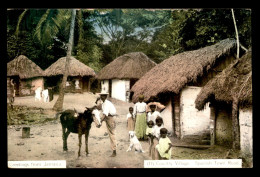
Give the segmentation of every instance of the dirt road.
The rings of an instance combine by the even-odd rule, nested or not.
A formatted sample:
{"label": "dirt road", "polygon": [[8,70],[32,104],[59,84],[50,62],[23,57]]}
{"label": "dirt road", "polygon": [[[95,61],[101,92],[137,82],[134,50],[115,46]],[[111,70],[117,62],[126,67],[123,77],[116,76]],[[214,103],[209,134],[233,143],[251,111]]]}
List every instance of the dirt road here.
{"label": "dirt road", "polygon": [[[81,158],[77,158],[78,146],[78,135],[73,133],[70,134],[68,138],[68,152],[63,152],[62,145],[62,132],[59,120],[55,120],[43,123],[44,124],[34,124],[30,125],[30,138],[22,139],[22,128],[27,125],[14,125],[8,126],[8,161],[33,160],[66,160],[67,164],[67,168],[142,168],[144,159],[150,159],[147,152],[143,153],[127,152],[126,151],[129,145],[128,134],[126,127],[126,116],[129,106],[133,106],[133,104],[121,102],[122,101],[112,100],[116,107],[118,116],[115,117],[117,126],[116,129],[117,151],[117,156],[113,158],[109,157],[112,152],[110,148],[110,142],[109,137],[106,132],[106,126],[104,121],[101,128],[96,128],[93,122],[90,132],[89,139],[89,148],[90,156],[86,157],[84,150],[85,148],[85,139],[83,135],[82,139]],[[64,109],[71,109],[75,108],[79,111],[83,111],[85,106],[92,106],[98,96],[90,93],[85,93],[83,94],[65,94]],[[30,96],[26,97],[17,97],[14,105],[25,105],[29,107],[39,107],[43,108],[50,118],[54,118],[55,112],[50,111],[57,98],[56,94],[53,101],[49,103],[34,101],[34,98]],[[144,149],[148,149],[148,142],[141,142]]]}
{"label": "dirt road", "polygon": [[[8,126],[8,160],[11,161],[38,160],[66,160],[66,167],[69,168],[144,168],[144,160],[151,160],[148,154],[149,143],[141,140],[141,144],[146,153],[125,152],[129,146],[128,133],[126,127],[126,116],[129,106],[133,106],[133,103],[127,103],[113,99],[111,100],[114,104],[117,110],[116,123],[117,157],[109,157],[112,152],[110,148],[110,142],[109,137],[106,132],[106,126],[104,121],[101,128],[96,128],[93,122],[90,132],[89,139],[89,148],[90,156],[86,156],[84,151],[85,147],[85,137],[82,138],[81,157],[77,158],[78,146],[78,135],[71,133],[68,138],[68,151],[63,153],[62,142],[62,133],[61,126],[59,119],[55,119],[55,112],[51,110],[58,96],[54,94],[54,101],[47,103],[35,101],[33,96],[21,97],[16,97],[14,105],[19,106],[27,106],[27,112],[35,112],[34,117],[39,114],[41,115],[40,119],[48,118],[48,121],[43,121],[40,123],[34,123],[29,120],[24,124],[17,125],[19,122]],[[172,154],[172,159],[214,159],[225,158],[228,150],[223,147],[214,146],[214,147],[208,149],[200,150],[176,147],[173,147]],[[65,94],[63,109],[72,109],[74,108],[83,113],[85,106],[93,106],[98,95],[95,95],[91,93],[86,93],[82,94]],[[22,127],[26,126],[30,126],[30,138],[26,138],[22,139]],[[171,137],[173,144],[183,143],[182,142]],[[39,108],[34,111],[33,107]]]}

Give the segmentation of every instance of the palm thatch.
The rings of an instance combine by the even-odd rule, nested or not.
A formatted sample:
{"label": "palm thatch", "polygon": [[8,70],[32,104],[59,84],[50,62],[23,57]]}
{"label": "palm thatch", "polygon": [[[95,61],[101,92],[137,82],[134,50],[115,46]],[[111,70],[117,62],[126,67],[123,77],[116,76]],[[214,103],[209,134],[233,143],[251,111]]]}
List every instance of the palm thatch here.
{"label": "palm thatch", "polygon": [[141,78],[144,74],[156,65],[157,64],[147,57],[144,53],[140,52],[134,52],[126,54],[125,54],[117,58],[103,68],[102,68],[100,72],[98,73],[97,78],[101,80],[108,79],[137,79]]}
{"label": "palm thatch", "polygon": [[[69,69],[68,76],[95,76],[95,71],[91,68],[86,65],[75,58],[71,56],[69,64]],[[49,77],[51,76],[62,75],[64,74],[66,59],[66,57],[62,57],[50,66],[43,72],[45,73],[44,75]]]}
{"label": "palm thatch", "polygon": [[149,71],[138,81],[137,81],[130,91],[134,91],[133,100],[134,102],[137,101],[139,95],[145,95],[145,101],[149,100],[150,97],[158,95],[159,93],[172,92],[178,94],[181,89],[187,84],[192,82],[196,82],[198,77],[202,76],[206,72],[214,66],[215,62],[219,61],[222,57],[230,54],[232,50],[236,47],[236,41],[233,39],[226,39],[219,42],[214,45],[205,47],[197,50],[184,52],[170,57],[159,64]]}
{"label": "palm thatch", "polygon": [[43,70],[37,65],[32,61],[25,56],[24,55],[20,55],[11,61],[7,63],[7,76],[18,76],[21,78],[19,79],[24,79],[36,77],[43,76]]}
{"label": "palm thatch", "polygon": [[212,101],[222,101],[227,103],[231,103],[236,98],[240,104],[246,103],[247,104],[252,104],[252,70],[251,57],[252,53],[250,48],[249,51],[243,56],[240,59],[236,60],[220,73],[214,78],[209,81],[202,89],[198,95],[195,102],[196,107],[198,110],[202,110],[207,102]]}

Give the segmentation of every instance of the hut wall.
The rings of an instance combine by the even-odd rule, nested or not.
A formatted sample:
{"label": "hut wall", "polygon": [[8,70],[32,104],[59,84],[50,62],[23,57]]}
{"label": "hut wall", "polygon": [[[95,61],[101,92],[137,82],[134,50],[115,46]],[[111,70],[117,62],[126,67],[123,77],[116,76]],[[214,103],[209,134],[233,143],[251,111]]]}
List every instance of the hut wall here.
{"label": "hut wall", "polygon": [[222,106],[218,106],[217,109],[215,127],[216,125],[215,134],[215,140],[216,144],[228,147],[231,147],[232,145],[232,124],[231,113],[231,109],[232,109],[230,105],[222,104]]}
{"label": "hut wall", "polygon": [[195,107],[195,100],[201,89],[201,87],[188,86],[183,89],[182,90],[180,96],[180,114],[181,134],[181,138],[188,135],[201,135],[206,132],[209,131],[210,119],[210,109],[208,104],[206,105],[204,110],[202,111],[198,111]]}
{"label": "hut wall", "polygon": [[128,89],[130,85],[130,80],[125,80],[113,79],[112,82],[112,90],[111,94],[112,93],[111,97],[122,101],[127,101],[126,96],[127,87]]}
{"label": "hut wall", "polygon": [[22,79],[21,81],[20,79],[19,88],[19,96],[24,96],[33,95],[33,92],[31,91],[32,83],[32,79]]}
{"label": "hut wall", "polygon": [[7,79],[7,95],[11,95],[12,94],[11,81],[11,80],[8,76]]}
{"label": "hut wall", "polygon": [[101,89],[105,92],[109,93],[109,80],[102,80],[101,83]]}
{"label": "hut wall", "polygon": [[44,81],[43,77],[37,77],[39,78],[32,79],[32,90],[34,94],[36,92],[34,92],[38,87],[42,87],[40,88],[44,89]]}
{"label": "hut wall", "polygon": [[239,115],[240,133],[240,137],[241,153],[243,157],[252,157],[253,153],[253,147],[252,122],[252,109],[248,108],[250,109],[240,109],[239,111]]}
{"label": "hut wall", "polygon": [[81,76],[70,76],[67,78],[67,82],[65,91],[67,92],[78,93],[82,93],[83,91],[83,81]]}
{"label": "hut wall", "polygon": [[164,126],[168,131],[169,133],[173,134],[173,126],[172,122],[173,112],[172,101],[170,100],[167,104],[165,109],[161,112],[161,116],[162,116],[164,122]]}

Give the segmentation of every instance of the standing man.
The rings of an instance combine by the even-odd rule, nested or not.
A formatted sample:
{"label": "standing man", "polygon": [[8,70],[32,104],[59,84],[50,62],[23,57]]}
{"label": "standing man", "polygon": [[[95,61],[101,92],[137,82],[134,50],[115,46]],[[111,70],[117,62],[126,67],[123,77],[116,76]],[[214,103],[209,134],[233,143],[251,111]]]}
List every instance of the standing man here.
{"label": "standing man", "polygon": [[108,93],[104,93],[103,90],[100,94],[100,97],[103,103],[102,104],[102,110],[103,116],[101,118],[101,122],[104,121],[106,122],[106,124],[108,132],[110,139],[111,147],[112,151],[113,151],[111,156],[109,157],[115,157],[116,155],[116,146],[115,131],[116,125],[114,117],[116,115],[116,111],[115,107],[107,98]]}

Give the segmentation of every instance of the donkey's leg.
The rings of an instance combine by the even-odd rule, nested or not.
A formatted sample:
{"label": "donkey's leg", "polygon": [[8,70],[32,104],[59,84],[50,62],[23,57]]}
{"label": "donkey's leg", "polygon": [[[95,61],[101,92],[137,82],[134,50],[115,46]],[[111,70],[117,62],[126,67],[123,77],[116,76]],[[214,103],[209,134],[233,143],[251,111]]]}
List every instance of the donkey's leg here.
{"label": "donkey's leg", "polygon": [[67,139],[70,133],[71,132],[67,129],[66,133],[65,130],[65,129],[64,127],[63,134],[63,150],[66,151],[68,150],[67,143]]}
{"label": "donkey's leg", "polygon": [[80,152],[82,143],[82,133],[80,133],[78,134],[79,144],[78,157],[80,156]]}
{"label": "donkey's leg", "polygon": [[68,150],[67,147],[67,141],[65,129],[66,129],[63,125],[62,128],[62,132],[63,146],[63,151],[67,151]]}
{"label": "donkey's leg", "polygon": [[88,149],[88,140],[90,128],[87,128],[86,132],[85,130],[85,148],[86,156],[89,154]]}

